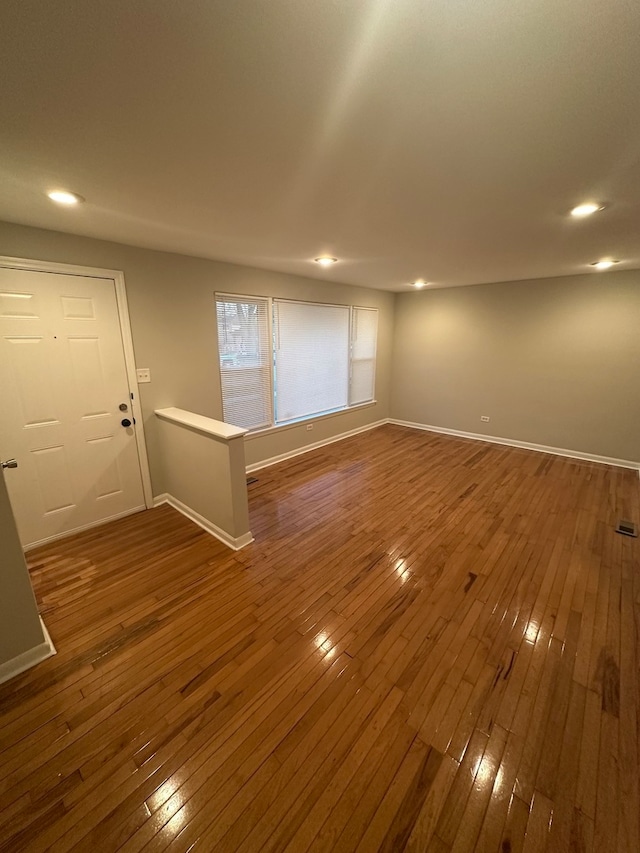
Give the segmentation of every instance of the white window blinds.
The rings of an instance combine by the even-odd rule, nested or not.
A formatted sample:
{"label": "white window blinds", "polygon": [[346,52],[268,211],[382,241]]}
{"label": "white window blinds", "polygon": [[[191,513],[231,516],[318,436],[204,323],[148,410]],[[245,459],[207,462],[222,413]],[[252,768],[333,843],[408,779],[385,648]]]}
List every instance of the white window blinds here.
{"label": "white window blinds", "polygon": [[219,358],[225,422],[257,431],[374,401],[378,311],[374,309],[225,294],[216,294]]}
{"label": "white window blinds", "polygon": [[349,307],[275,300],[274,304],[275,384],[275,423],[281,423],[347,407],[349,403]]}
{"label": "white window blinds", "polygon": [[352,311],[351,332],[351,370],[349,400],[349,404],[354,405],[374,400],[378,311],[373,309],[353,307]]}
{"label": "white window blinds", "polygon": [[272,404],[271,369],[272,349],[269,330],[269,299],[217,295],[216,299],[219,354],[224,414],[225,422],[250,429],[256,429],[272,425]]}

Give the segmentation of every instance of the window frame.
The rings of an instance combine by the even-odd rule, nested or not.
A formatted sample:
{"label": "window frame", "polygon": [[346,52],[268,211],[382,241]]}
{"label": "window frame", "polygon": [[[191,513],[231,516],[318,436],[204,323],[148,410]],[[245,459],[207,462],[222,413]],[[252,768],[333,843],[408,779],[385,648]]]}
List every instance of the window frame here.
{"label": "window frame", "polygon": [[[247,430],[246,438],[263,435],[293,427],[306,422],[315,421],[377,404],[376,389],[378,349],[379,311],[377,307],[279,297],[222,292],[215,291],[214,296],[216,307],[216,338],[221,400],[224,418],[224,397],[222,385],[222,370],[220,362],[220,346],[218,338],[217,313],[217,302],[263,301],[267,302],[267,339],[270,344],[269,356],[268,387],[270,402],[271,423],[267,426],[251,427],[242,427]],[[276,414],[275,340],[274,335],[274,305],[277,301],[324,307],[349,308],[348,335],[348,402],[345,406],[277,423],[275,419]],[[353,333],[355,318],[355,309],[374,311],[376,316],[376,331],[374,349],[373,366],[372,399],[350,404],[353,360]]]}

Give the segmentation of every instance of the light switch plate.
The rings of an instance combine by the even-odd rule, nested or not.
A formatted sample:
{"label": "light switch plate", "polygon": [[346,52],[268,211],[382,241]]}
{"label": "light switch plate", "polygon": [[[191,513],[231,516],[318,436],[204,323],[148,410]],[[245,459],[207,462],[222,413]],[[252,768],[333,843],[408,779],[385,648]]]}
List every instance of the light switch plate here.
{"label": "light switch plate", "polygon": [[151,379],[150,368],[141,368],[136,370],[137,379],[138,383],[150,383]]}

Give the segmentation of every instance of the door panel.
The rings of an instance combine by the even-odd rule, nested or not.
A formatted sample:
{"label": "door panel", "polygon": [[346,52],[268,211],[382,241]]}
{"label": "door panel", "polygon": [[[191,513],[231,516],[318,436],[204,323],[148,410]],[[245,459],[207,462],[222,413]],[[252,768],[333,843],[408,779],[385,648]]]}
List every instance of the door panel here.
{"label": "door panel", "polygon": [[[122,428],[121,419],[132,415],[114,282],[90,277],[0,268],[0,380],[3,404],[0,413],[0,451],[4,457],[15,456],[20,466],[6,478],[23,545],[30,544],[145,507],[134,427]],[[129,410],[123,414],[117,407],[125,402]]]}
{"label": "door panel", "polygon": [[52,366],[51,359],[55,353],[42,336],[6,337],[8,365],[12,371],[13,386],[16,392],[16,402],[19,408],[19,421],[26,427],[38,427],[59,423],[54,399]]}
{"label": "door panel", "polygon": [[36,473],[43,515],[48,515],[76,508],[71,485],[73,480],[65,446],[55,446],[32,450],[31,455]]}
{"label": "door panel", "polygon": [[106,436],[101,438],[89,439],[86,443],[86,451],[85,458],[92,475],[93,486],[96,500],[104,499],[122,493],[123,489],[117,456],[114,452],[114,436]]}
{"label": "door panel", "polygon": [[109,397],[102,356],[100,349],[101,343],[98,337],[88,337],[70,336],[67,341],[74,385],[73,390],[74,395],[79,404],[82,419],[109,416]]}

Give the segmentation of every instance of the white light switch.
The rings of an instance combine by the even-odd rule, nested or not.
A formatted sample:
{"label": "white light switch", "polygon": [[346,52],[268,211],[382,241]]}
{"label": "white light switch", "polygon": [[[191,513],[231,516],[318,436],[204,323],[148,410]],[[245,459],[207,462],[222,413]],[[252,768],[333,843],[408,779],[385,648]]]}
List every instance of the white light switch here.
{"label": "white light switch", "polygon": [[137,378],[138,383],[150,383],[151,381],[150,368],[141,368],[136,370]]}

